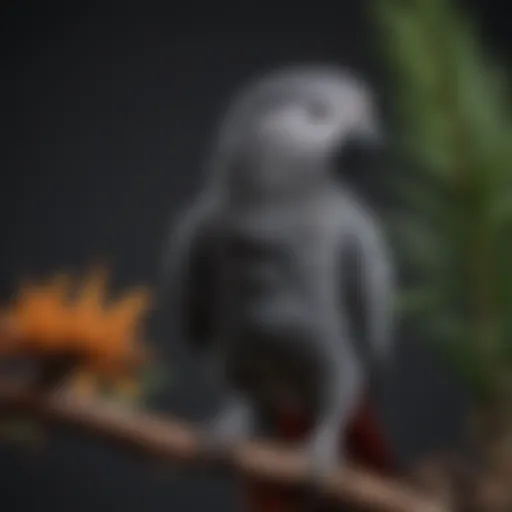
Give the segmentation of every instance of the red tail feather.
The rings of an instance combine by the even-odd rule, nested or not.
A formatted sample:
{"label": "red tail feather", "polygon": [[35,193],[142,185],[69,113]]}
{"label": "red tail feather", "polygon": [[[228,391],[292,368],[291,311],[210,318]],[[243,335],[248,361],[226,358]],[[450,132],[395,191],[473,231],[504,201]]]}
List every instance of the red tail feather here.
{"label": "red tail feather", "polygon": [[[371,470],[390,475],[396,471],[396,464],[389,445],[385,438],[377,415],[374,409],[368,401],[363,401],[359,409],[344,436],[349,459]],[[294,493],[281,489],[274,489],[265,484],[256,484],[249,486],[247,498],[248,512],[291,512],[297,509],[294,503]],[[302,440],[309,431],[310,425],[306,418],[301,417],[291,414],[284,414],[278,420],[277,434],[281,439],[292,442]]]}
{"label": "red tail feather", "polygon": [[362,403],[358,412],[348,430],[346,440],[349,452],[348,455],[350,459],[372,470],[386,474],[391,474],[397,471],[397,465],[389,443],[385,437],[380,421],[375,410],[368,401]]}

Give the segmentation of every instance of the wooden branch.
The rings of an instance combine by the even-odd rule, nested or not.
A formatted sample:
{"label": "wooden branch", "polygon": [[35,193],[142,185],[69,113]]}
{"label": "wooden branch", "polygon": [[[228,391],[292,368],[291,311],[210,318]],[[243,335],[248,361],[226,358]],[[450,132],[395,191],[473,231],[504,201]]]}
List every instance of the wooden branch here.
{"label": "wooden branch", "polygon": [[[41,394],[11,383],[0,384],[0,412],[28,414],[48,425],[65,426],[115,442],[155,458],[191,463],[205,462],[205,454],[201,451],[200,431],[192,426],[160,415],[126,409],[96,400],[84,401],[69,393]],[[323,484],[324,490],[333,499],[355,505],[359,509],[386,512],[449,512],[443,506],[429,501],[396,482],[372,476],[354,468],[346,468],[338,471]],[[230,467],[244,476],[287,485],[305,485],[309,476],[306,458],[297,452],[267,443],[257,442],[242,445],[228,456]]]}

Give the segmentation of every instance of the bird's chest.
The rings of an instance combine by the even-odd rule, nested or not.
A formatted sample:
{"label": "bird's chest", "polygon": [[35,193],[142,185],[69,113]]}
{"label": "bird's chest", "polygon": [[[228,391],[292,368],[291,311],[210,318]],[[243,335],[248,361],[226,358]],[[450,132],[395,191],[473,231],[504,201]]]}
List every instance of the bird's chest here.
{"label": "bird's chest", "polygon": [[223,253],[220,259],[221,271],[221,290],[226,303],[227,313],[231,318],[233,325],[255,331],[266,332],[270,335],[286,334],[290,329],[296,330],[296,325],[309,331],[321,313],[328,294],[329,277],[332,273],[328,263],[328,247],[320,235],[305,227],[301,228],[291,225],[288,231],[284,229],[277,233],[269,229],[258,232],[247,230],[232,230],[227,232],[224,240]]}
{"label": "bird's chest", "polygon": [[226,232],[222,254],[219,259],[222,269],[222,297],[224,304],[224,333],[228,358],[228,368],[238,381],[243,381],[248,385],[268,386],[275,390],[288,386],[298,390],[302,384],[312,391],[310,383],[321,370],[326,353],[320,348],[328,343],[327,317],[334,306],[333,267],[332,248],[320,229],[291,223],[280,230],[270,227],[261,230],[235,229]]}

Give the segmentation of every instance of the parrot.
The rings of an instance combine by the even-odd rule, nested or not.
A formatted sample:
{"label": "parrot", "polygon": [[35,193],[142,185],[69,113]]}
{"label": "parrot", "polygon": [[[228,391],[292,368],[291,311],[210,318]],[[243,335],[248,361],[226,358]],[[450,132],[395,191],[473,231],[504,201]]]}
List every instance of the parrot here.
{"label": "parrot", "polygon": [[[393,304],[395,275],[391,252],[375,213],[350,186],[350,169],[339,169],[345,152],[353,141],[369,148],[382,143],[382,133],[373,96],[363,81],[347,70],[329,65],[294,65],[270,72],[245,85],[228,106],[214,135],[203,187],[174,224],[164,256],[165,280],[172,297],[171,309],[181,338],[202,355],[221,390],[221,404],[205,430],[204,445],[212,453],[252,438],[264,424],[270,427],[272,437],[283,442],[297,444],[309,458],[312,481],[319,483],[329,472],[353,459],[373,470],[388,474],[396,471],[396,459],[370,395],[375,376],[392,364],[395,343]],[[250,481],[246,502],[247,511],[300,510],[291,493]]]}

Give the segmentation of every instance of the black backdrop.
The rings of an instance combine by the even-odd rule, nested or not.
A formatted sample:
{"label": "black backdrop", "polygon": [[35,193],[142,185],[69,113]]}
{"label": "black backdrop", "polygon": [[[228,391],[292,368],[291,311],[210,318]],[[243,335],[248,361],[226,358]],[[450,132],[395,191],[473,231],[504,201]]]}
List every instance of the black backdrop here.
{"label": "black backdrop", "polygon": [[[138,4],[35,3],[11,2],[1,10],[2,66],[1,122],[5,125],[1,141],[0,232],[3,236],[0,271],[0,290],[5,298],[18,277],[28,273],[43,274],[64,266],[81,267],[97,257],[108,257],[116,270],[115,287],[146,281],[155,285],[163,238],[172,215],[199,187],[201,162],[218,114],[235,88],[257,73],[286,63],[321,60],[352,66],[379,89],[379,75],[372,46],[375,41],[363,17],[362,2],[337,1],[330,12],[308,5],[269,10],[259,4],[241,5],[234,10],[217,5],[207,13],[201,5],[156,7],[145,1]],[[232,502],[229,482],[171,468],[159,468],[95,442],[56,436],[47,439],[42,452],[21,455],[3,447],[0,452],[0,508],[6,512],[39,510],[42,506],[58,511],[226,510]],[[465,405],[462,393],[434,363],[427,351],[407,339],[401,345],[396,376],[381,405],[391,436],[404,462],[456,437]],[[156,404],[192,418],[202,418],[216,402],[187,353],[172,344],[164,317],[153,319],[148,327],[156,344],[173,357],[173,388]],[[488,2],[476,11],[496,49],[508,57],[506,8],[496,2]]]}

